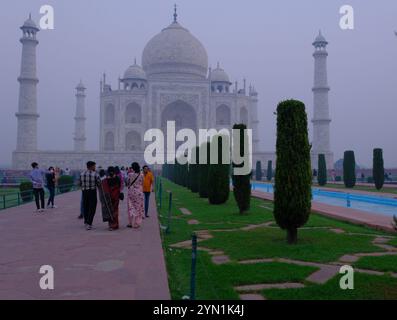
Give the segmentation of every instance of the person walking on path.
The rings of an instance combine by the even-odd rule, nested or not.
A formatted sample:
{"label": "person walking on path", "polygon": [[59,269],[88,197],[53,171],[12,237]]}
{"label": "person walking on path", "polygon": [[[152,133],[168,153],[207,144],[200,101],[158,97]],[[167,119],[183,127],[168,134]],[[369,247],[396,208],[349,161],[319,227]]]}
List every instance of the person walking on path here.
{"label": "person walking on path", "polygon": [[142,188],[143,186],[143,176],[140,171],[140,167],[138,163],[134,162],[131,167],[131,171],[128,176],[127,182],[128,192],[128,202],[127,200],[128,211],[129,225],[126,227],[133,228],[139,228],[141,225],[144,213],[144,197]]}
{"label": "person walking on path", "polygon": [[90,160],[87,164],[87,170],[81,173],[80,178],[80,184],[82,191],[83,199],[84,217],[84,221],[86,230],[91,230],[93,221],[95,216],[97,204],[97,190],[96,190],[100,183],[100,179],[98,174],[96,172],[96,163]]}
{"label": "person walking on path", "polygon": [[56,208],[55,203],[54,205],[55,191],[55,184],[56,180],[55,175],[55,171],[53,167],[51,167],[48,170],[47,174],[46,172],[46,185],[50,195],[48,199],[47,206],[47,208]]}
{"label": "person walking on path", "polygon": [[151,171],[148,166],[145,165],[143,168],[144,175],[143,182],[143,189],[144,197],[145,203],[144,201],[145,217],[147,218],[149,217],[148,213],[149,205],[150,195],[152,191],[153,181],[154,183],[154,177]]}
{"label": "person walking on path", "polygon": [[114,167],[109,167],[107,171],[108,175],[101,183],[99,190],[100,197],[102,206],[102,214],[104,222],[108,222],[109,226],[109,231],[111,231],[119,229],[119,211],[120,191],[121,185],[120,178],[116,175],[116,171]]}
{"label": "person walking on path", "polygon": [[124,175],[118,166],[117,165],[114,169],[115,171],[115,175],[118,176],[118,177],[120,181],[120,195],[119,199],[122,200],[124,200],[124,195],[123,190],[124,192],[125,179]]}
{"label": "person walking on path", "polygon": [[34,162],[31,165],[33,169],[30,173],[30,179],[32,183],[33,187],[33,192],[34,194],[37,211],[38,212],[44,212],[45,208],[44,189],[44,171],[40,169],[39,168],[38,163]]}

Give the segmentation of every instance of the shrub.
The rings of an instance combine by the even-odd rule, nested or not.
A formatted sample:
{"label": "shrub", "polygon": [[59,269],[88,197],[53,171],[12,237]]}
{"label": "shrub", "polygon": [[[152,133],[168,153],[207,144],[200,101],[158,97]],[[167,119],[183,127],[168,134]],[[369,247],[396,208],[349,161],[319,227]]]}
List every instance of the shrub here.
{"label": "shrub", "polygon": [[261,181],[262,179],[262,170],[261,161],[257,161],[256,164],[255,176],[257,181]]}
{"label": "shrub", "polygon": [[213,144],[218,144],[218,159],[217,164],[209,164],[208,185],[208,198],[210,204],[223,204],[228,200],[230,191],[230,164],[222,164],[222,143],[226,143],[229,144],[229,138],[226,136],[216,135],[212,140],[211,145],[211,149],[215,150],[215,145]]}
{"label": "shrub", "polygon": [[374,149],[373,152],[373,178],[375,185],[376,189],[378,190],[382,189],[384,183],[385,177],[383,154],[383,153],[382,149]]}
{"label": "shrub", "polygon": [[[250,206],[251,192],[251,185],[250,181],[251,177],[251,168],[249,168],[250,173],[245,175],[236,175],[234,172],[232,176],[233,188],[233,193],[238,206],[240,214],[242,214],[249,210]],[[247,129],[246,125],[242,124],[236,124],[233,126],[233,130],[239,130],[240,136],[240,148],[239,152],[241,157],[246,158],[249,154],[250,150],[247,150],[248,154],[247,155],[243,154],[245,153],[244,146],[248,146],[248,137],[245,130]],[[241,168],[245,166],[250,165],[246,163],[238,164],[233,163],[233,169]]]}
{"label": "shrub", "polygon": [[371,177],[367,177],[367,183],[374,183],[374,179],[371,175]]}
{"label": "shrub", "polygon": [[318,184],[321,186],[323,186],[327,184],[327,170],[325,156],[324,154],[319,154],[318,157]]}
{"label": "shrub", "polygon": [[29,202],[33,200],[33,185],[31,181],[22,181],[19,186],[19,187],[21,198],[23,202]]}
{"label": "shrub", "polygon": [[342,181],[342,177],[340,176],[336,176],[335,179],[336,182],[341,182]]}
{"label": "shrub", "polygon": [[344,155],[343,166],[343,175],[344,183],[347,188],[352,188],[355,186],[356,182],[356,165],[354,151],[349,150],[351,151],[345,151]]}
{"label": "shrub", "polygon": [[68,175],[64,175],[60,177],[58,181],[58,189],[60,193],[65,193],[71,191],[72,188],[74,183],[73,178],[73,177]]}
{"label": "shrub", "polygon": [[289,244],[295,244],[297,241],[297,230],[308,221],[311,210],[311,185],[312,179],[310,157],[310,146],[308,137],[307,116],[305,110],[305,106],[302,102],[294,100],[287,100],[279,104],[277,108],[277,137],[276,148],[277,164],[275,176],[274,209],[274,214],[277,224],[283,229],[287,231],[287,240]]}

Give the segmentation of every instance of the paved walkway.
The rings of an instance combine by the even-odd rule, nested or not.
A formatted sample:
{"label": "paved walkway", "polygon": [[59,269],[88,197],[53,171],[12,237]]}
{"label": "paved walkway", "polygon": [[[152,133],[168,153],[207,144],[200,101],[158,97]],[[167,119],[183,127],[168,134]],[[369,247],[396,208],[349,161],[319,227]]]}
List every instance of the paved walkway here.
{"label": "paved walkway", "polygon": [[[312,210],[326,216],[341,220],[363,225],[380,230],[389,231],[394,231],[392,224],[393,218],[389,216],[378,214],[371,214],[371,213],[354,209],[330,205],[312,201]],[[260,191],[252,191],[252,195],[255,197],[267,200],[273,201],[273,194]]]}
{"label": "paved walkway", "polygon": [[[120,230],[110,232],[102,221],[100,207],[98,206],[94,224],[95,230],[85,231],[82,221],[77,219],[80,203],[80,192],[75,192],[56,197],[57,209],[51,209],[42,214],[33,213],[33,203],[0,212],[0,300],[7,299],[114,299],[147,300],[170,299],[167,276],[154,198],[152,193],[150,218],[145,220],[141,230],[127,229],[126,200],[122,204],[120,210],[121,217]],[[55,290],[41,290],[39,286],[41,275],[39,270],[42,265],[51,265],[54,269]]]}

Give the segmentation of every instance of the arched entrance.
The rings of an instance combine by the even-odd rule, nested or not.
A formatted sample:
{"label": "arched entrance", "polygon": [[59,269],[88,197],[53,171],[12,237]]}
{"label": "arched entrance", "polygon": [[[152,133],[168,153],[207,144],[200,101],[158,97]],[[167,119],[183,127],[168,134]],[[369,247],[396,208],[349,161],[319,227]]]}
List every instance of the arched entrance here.
{"label": "arched entrance", "polygon": [[[195,111],[193,107],[187,103],[181,100],[176,101],[166,106],[162,112],[161,117],[161,128],[164,134],[165,142],[167,138],[167,121],[175,121],[176,131],[177,132],[182,129],[191,129],[197,133],[197,116]],[[184,142],[176,142],[176,148],[183,143]]]}
{"label": "arched entrance", "polygon": [[105,136],[104,150],[107,151],[113,151],[115,150],[115,146],[114,135],[112,132],[107,132]]}
{"label": "arched entrance", "polygon": [[126,151],[136,151],[141,150],[142,143],[140,134],[138,132],[134,131],[131,131],[127,133],[125,143],[126,141]]}

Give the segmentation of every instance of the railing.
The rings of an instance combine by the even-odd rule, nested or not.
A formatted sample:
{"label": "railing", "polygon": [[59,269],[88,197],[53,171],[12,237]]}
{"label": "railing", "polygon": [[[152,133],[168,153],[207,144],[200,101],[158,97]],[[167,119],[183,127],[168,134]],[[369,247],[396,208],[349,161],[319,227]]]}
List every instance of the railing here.
{"label": "railing", "polygon": [[[31,190],[11,192],[0,195],[0,201],[1,199],[0,207],[0,211],[6,209],[28,203],[34,201],[34,193],[32,188]],[[69,192],[73,191],[78,190],[79,187],[74,184],[70,184],[68,185],[63,185],[56,187],[55,191],[55,195],[63,194]],[[46,193],[47,197],[49,194],[47,191]],[[1,193],[1,188],[0,191]]]}
{"label": "railing", "polygon": [[348,203],[351,201],[358,201],[381,205],[396,206],[397,208],[397,200],[395,199],[377,196],[373,196],[361,194],[345,193],[340,192],[326,191],[318,189],[313,189],[313,194],[319,196],[324,196],[342,199],[346,199]]}

